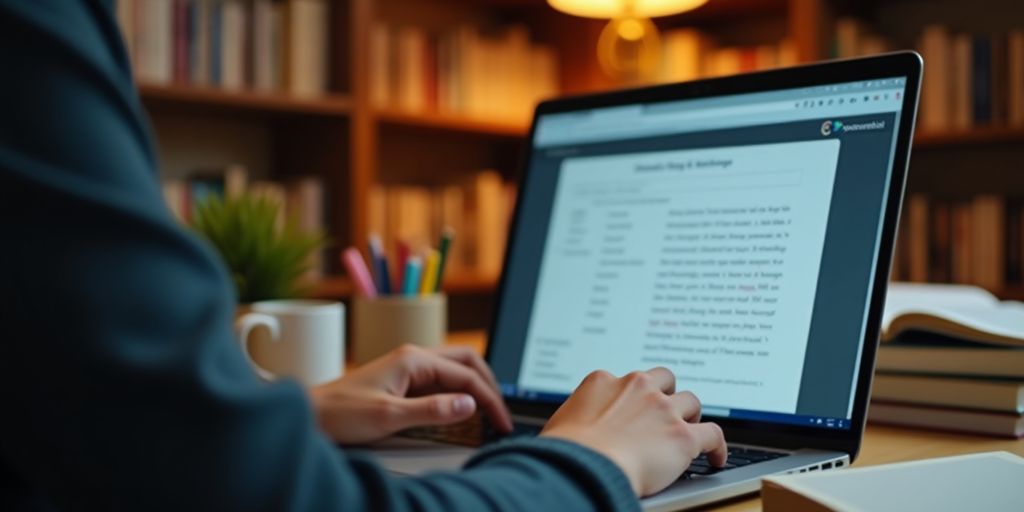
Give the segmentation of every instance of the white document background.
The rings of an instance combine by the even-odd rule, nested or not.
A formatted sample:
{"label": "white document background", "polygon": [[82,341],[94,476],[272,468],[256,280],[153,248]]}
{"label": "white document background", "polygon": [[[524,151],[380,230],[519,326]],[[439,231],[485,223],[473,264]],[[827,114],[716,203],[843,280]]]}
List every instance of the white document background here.
{"label": "white document background", "polygon": [[795,413],[840,145],[835,138],[816,141],[576,158],[563,161],[518,385],[526,390],[568,393],[593,369],[606,369],[616,374],[663,365],[676,372],[679,388],[693,390],[707,406]]}

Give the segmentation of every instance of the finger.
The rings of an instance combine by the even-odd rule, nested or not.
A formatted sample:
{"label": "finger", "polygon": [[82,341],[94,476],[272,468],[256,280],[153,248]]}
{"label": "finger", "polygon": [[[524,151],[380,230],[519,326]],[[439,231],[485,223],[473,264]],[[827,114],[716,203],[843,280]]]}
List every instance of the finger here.
{"label": "finger", "polygon": [[672,402],[676,407],[677,412],[681,418],[690,423],[696,423],[700,422],[701,416],[701,404],[696,395],[689,391],[682,391],[671,395]]}
{"label": "finger", "polygon": [[727,458],[727,447],[723,433],[720,427],[714,423],[700,423],[690,425],[692,434],[701,452],[707,454],[709,462],[714,466],[720,467],[725,465]]}
{"label": "finger", "polygon": [[446,393],[414,398],[398,398],[393,406],[394,414],[391,425],[395,431],[418,426],[432,426],[453,424],[470,418],[476,410],[476,403],[471,395],[460,393]]}
{"label": "finger", "polygon": [[442,356],[460,363],[471,368],[481,375],[493,388],[497,392],[500,394],[500,389],[496,378],[493,372],[489,366],[473,349],[468,347],[447,346],[442,346],[435,350]]}
{"label": "finger", "polygon": [[419,362],[422,366],[416,371],[412,372],[412,388],[428,387],[435,386],[439,389],[446,391],[460,391],[470,394],[488,415],[498,430],[504,432],[510,432],[512,428],[511,416],[500,396],[477,372],[451,360],[431,352],[424,351],[424,357]]}
{"label": "finger", "polygon": [[659,388],[663,392],[670,395],[675,392],[676,383],[676,379],[672,371],[664,367],[656,367],[646,371],[652,376],[655,383]]}

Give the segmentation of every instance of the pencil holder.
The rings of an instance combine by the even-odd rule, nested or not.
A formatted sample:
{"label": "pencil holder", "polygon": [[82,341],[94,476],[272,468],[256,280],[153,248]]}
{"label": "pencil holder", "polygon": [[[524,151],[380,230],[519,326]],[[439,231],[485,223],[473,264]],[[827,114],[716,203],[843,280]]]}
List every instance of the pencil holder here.
{"label": "pencil holder", "polygon": [[375,298],[355,297],[352,303],[352,330],[351,346],[353,362],[358,365],[368,362],[406,343],[427,347],[439,346],[444,342],[447,330],[447,300],[444,294],[432,294],[416,296],[383,296]]}

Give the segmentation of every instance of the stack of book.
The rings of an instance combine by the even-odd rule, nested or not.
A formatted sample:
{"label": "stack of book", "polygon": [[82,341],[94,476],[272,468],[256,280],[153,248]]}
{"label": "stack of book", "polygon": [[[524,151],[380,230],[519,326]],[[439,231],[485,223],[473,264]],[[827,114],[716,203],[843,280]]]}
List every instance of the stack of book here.
{"label": "stack of book", "polygon": [[327,0],[117,0],[117,15],[137,79],[145,83],[163,85],[171,83],[273,92],[281,91],[304,97],[318,96],[326,93],[328,80],[328,29],[329,9]]}
{"label": "stack of book", "polygon": [[988,194],[957,200],[933,197],[922,194],[908,196],[905,212],[901,220],[900,233],[894,261],[893,279],[917,282],[950,282],[976,285],[991,290],[999,290],[1024,284],[1024,200]]}
{"label": "stack of book", "polygon": [[953,33],[945,26],[934,25],[924,28],[918,47],[926,63],[922,87],[919,121],[922,131],[964,130],[979,125],[999,125],[1024,126],[1024,29],[1011,31],[1005,35]]}
{"label": "stack of book", "polygon": [[494,34],[483,34],[474,27],[466,26],[442,33],[433,33],[416,26],[393,27],[380,22],[373,28],[371,38],[371,79],[374,105],[379,108],[415,113],[434,112],[518,123],[528,122],[535,105],[540,100],[557,95],[559,89],[557,62],[554,50],[547,46],[533,43],[527,28],[516,24]]}
{"label": "stack of book", "polygon": [[[263,197],[280,204],[280,223],[292,222],[305,232],[325,232],[325,199],[322,179],[312,176],[296,177],[284,182],[263,180],[250,182],[248,170],[243,166],[235,164],[223,167],[197,170],[184,179],[167,179],[162,182],[164,198],[174,216],[183,223],[190,223],[195,206],[211,195],[223,198],[232,198],[247,194]],[[323,259],[318,253],[312,263],[312,268],[307,278],[317,278],[323,276]]]}
{"label": "stack of book", "polygon": [[403,244],[415,252],[420,252],[440,238],[448,228],[458,234],[458,243],[454,244],[446,264],[449,274],[470,275],[485,279],[495,279],[499,276],[503,261],[509,221],[516,194],[515,186],[504,182],[500,174],[495,171],[481,171],[461,183],[442,186],[374,186],[369,199],[369,231],[379,234],[383,240],[387,253],[398,254]]}
{"label": "stack of book", "polygon": [[878,352],[877,367],[868,419],[875,422],[1012,437],[1024,437],[1024,304],[1017,302],[1001,302],[984,290],[970,286],[893,283],[890,287],[883,322],[883,339]]}
{"label": "stack of book", "polygon": [[657,82],[674,82],[692,80],[704,77],[720,76],[793,65],[797,63],[797,54],[791,41],[785,40],[778,44],[769,44],[757,46],[731,46],[721,45],[711,36],[695,29],[685,28],[667,31],[662,36],[662,63]]}

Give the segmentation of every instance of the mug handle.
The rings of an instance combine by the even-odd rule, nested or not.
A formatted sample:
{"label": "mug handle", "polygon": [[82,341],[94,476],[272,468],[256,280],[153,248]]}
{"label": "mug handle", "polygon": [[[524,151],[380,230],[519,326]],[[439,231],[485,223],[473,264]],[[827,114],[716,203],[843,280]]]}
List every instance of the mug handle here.
{"label": "mug handle", "polygon": [[277,318],[269,315],[258,313],[248,313],[240,317],[236,322],[236,329],[243,354],[259,376],[265,380],[270,381],[275,379],[274,375],[261,367],[253,360],[248,350],[248,342],[249,336],[254,329],[261,326],[267,327],[270,330],[271,340],[275,342],[279,341],[280,335],[280,324]]}

